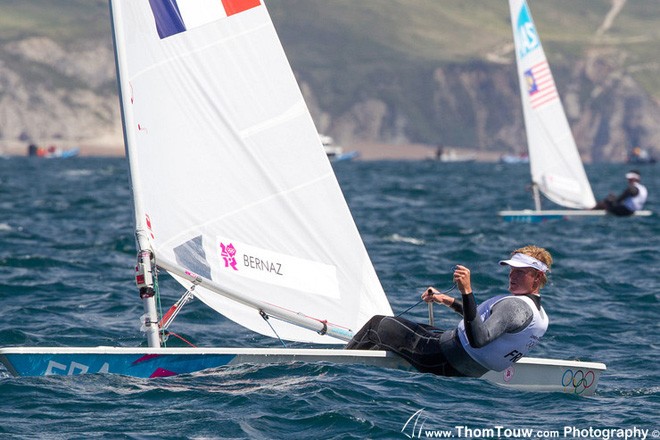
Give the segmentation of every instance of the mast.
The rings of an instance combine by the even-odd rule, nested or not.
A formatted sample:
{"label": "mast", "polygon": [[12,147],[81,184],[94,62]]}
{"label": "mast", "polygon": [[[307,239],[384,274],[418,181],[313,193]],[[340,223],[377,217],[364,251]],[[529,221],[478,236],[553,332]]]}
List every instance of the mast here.
{"label": "mast", "polygon": [[538,184],[534,183],[533,182],[532,185],[533,196],[535,209],[537,211],[541,211],[541,199],[540,192]]}
{"label": "mast", "polygon": [[124,91],[130,90],[130,86],[124,82],[127,75],[124,68],[125,62],[124,48],[118,41],[124,41],[122,22],[117,19],[116,11],[121,14],[113,0],[109,0],[109,7],[114,48],[117,79],[125,149],[130,171],[129,176],[134,204],[135,228],[136,242],[138,250],[138,260],[136,268],[136,283],[139,288],[145,314],[143,323],[149,347],[160,347],[160,339],[158,325],[158,320],[153,279],[155,268],[153,264],[153,254],[144,223],[144,213],[140,202],[139,179],[133,178],[138,171],[137,164],[137,157],[132,146],[134,142],[134,136],[133,131],[127,129],[128,125],[127,119],[131,111],[124,98]]}

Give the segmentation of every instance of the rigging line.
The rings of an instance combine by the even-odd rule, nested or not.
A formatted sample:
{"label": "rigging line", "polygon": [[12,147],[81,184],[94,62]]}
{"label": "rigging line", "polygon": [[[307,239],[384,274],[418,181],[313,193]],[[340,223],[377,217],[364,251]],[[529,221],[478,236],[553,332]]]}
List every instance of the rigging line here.
{"label": "rigging line", "polygon": [[198,347],[183,337],[175,333],[169,331],[165,331],[168,336],[173,336],[177,338],[190,346],[194,348],[196,348]]}
{"label": "rigging line", "polygon": [[398,317],[406,313],[424,301],[423,298],[416,303],[411,306],[402,312],[396,315],[396,317]]}
{"label": "rigging line", "polygon": [[[158,312],[162,320],[163,312],[161,298],[158,281],[158,268],[154,265],[153,271],[154,289],[157,301]],[[163,347],[166,347],[166,339],[164,330],[161,330],[160,335],[161,333],[161,338]]]}
{"label": "rigging line", "polygon": [[[397,317],[401,316],[409,311],[413,308],[425,301],[422,299],[419,300],[419,301],[408,308],[402,312],[396,315],[396,317]],[[445,294],[450,292],[456,288],[456,284],[455,283],[452,287],[445,291],[440,291],[440,293],[444,293]]]}
{"label": "rigging line", "polygon": [[[342,326],[342,325],[330,322],[326,319],[322,319],[312,316],[281,306],[270,303],[265,303],[270,306],[296,314],[316,321],[327,326],[329,324],[333,325],[331,326],[351,331],[350,327]],[[284,322],[289,322],[285,320],[281,320]],[[325,334],[324,332],[320,334]]]}
{"label": "rigging line", "polygon": [[[419,301],[408,308],[402,312],[394,316],[399,317],[411,310],[413,308],[425,301],[421,298]],[[446,294],[452,291],[457,287],[457,283],[453,283],[453,284],[450,288],[445,291],[440,290],[440,293]],[[456,266],[454,266],[450,269],[453,273],[456,269]]]}
{"label": "rigging line", "polygon": [[269,321],[269,317],[263,310],[259,310],[259,313],[269,326],[284,348],[288,348],[287,347],[285,343],[281,338]]}
{"label": "rigging line", "polygon": [[178,315],[182,309],[184,305],[185,305],[194,298],[194,293],[195,285],[193,284],[182,296],[175,304],[173,304],[165,315],[163,315],[159,325],[164,332]]}

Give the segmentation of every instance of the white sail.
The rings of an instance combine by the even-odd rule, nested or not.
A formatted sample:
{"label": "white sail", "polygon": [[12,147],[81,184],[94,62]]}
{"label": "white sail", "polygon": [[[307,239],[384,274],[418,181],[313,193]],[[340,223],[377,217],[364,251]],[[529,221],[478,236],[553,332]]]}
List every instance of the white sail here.
{"label": "white sail", "polygon": [[569,125],[544,52],[528,6],[525,0],[509,0],[519,80],[529,152],[532,181],[547,198],[558,204],[569,208],[584,209],[591,209],[596,203]]}
{"label": "white sail", "polygon": [[[111,0],[127,149],[130,165],[138,231],[145,235],[156,257],[175,262],[231,291],[297,313],[356,331],[372,315],[392,312],[345,201],[266,8],[261,0]],[[268,324],[256,310],[197,286],[194,294],[212,308],[245,327],[272,337],[271,323],[282,339],[333,344],[340,341],[270,318]],[[187,288],[191,283],[180,276],[174,276]]]}

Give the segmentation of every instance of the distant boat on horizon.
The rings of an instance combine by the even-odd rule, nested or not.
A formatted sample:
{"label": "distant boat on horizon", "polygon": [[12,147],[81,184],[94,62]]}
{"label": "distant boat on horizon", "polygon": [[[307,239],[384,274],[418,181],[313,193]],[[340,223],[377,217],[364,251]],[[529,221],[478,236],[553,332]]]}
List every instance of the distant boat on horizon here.
{"label": "distant boat on horizon", "polygon": [[80,151],[77,147],[69,149],[63,149],[59,147],[52,145],[48,147],[39,147],[35,144],[29,144],[27,154],[29,157],[48,158],[67,158],[74,157],[78,156]]}
{"label": "distant boat on horizon", "polygon": [[476,154],[468,153],[462,154],[453,149],[448,150],[441,146],[438,146],[436,150],[435,156],[435,160],[442,162],[448,163],[467,162],[472,162],[476,161]]}
{"label": "distant boat on horizon", "polygon": [[525,163],[529,163],[529,155],[526,153],[521,153],[517,154],[504,154],[500,156],[499,161],[500,163],[509,164]]}
{"label": "distant boat on horizon", "polygon": [[627,163],[632,164],[651,164],[656,163],[656,159],[647,149],[643,149],[639,147],[635,147],[629,154],[627,159]]}
{"label": "distant boat on horizon", "polygon": [[343,147],[334,143],[334,139],[328,135],[319,134],[322,144],[328,158],[332,162],[336,162],[340,161],[351,160],[359,156],[359,152],[355,151],[345,152]]}

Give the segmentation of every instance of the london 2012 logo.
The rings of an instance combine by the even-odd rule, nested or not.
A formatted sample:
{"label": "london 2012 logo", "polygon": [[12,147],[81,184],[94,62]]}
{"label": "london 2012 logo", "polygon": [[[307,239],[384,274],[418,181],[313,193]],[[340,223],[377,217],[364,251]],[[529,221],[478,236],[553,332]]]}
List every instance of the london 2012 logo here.
{"label": "london 2012 logo", "polygon": [[532,19],[526,2],[523,3],[516,25],[516,39],[518,40],[519,54],[521,60],[526,55],[540,46],[540,40]]}
{"label": "london 2012 logo", "polygon": [[227,245],[221,242],[220,244],[221,250],[221,255],[223,259],[226,268],[231,267],[233,270],[238,271],[237,264],[235,257],[237,250],[231,242]]}

